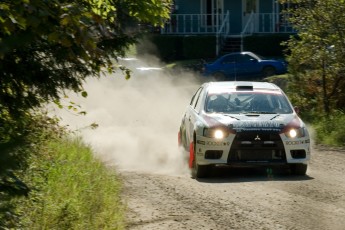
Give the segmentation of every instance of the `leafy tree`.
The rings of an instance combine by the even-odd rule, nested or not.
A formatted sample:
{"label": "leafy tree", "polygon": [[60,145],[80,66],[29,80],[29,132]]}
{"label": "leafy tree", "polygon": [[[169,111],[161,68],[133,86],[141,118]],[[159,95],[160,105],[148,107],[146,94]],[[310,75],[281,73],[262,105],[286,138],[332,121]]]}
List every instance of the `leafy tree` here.
{"label": "leafy tree", "polygon": [[87,77],[99,77],[108,72],[121,71],[128,77],[130,71],[116,65],[117,57],[124,56],[127,48],[137,40],[139,34],[137,28],[138,23],[149,23],[156,26],[162,25],[164,21],[169,15],[170,0],[20,0],[0,0],[0,7],[0,201],[0,229],[14,228],[16,217],[13,211],[14,207],[11,202],[12,197],[28,194],[30,188],[17,177],[17,171],[25,170],[26,160],[35,150],[36,144],[49,136],[45,130],[45,125],[53,129],[55,123],[40,114],[36,115],[35,110],[45,103],[52,101],[58,103],[65,90],[72,90],[87,97],[87,93],[83,89],[83,83]]}
{"label": "leafy tree", "polygon": [[[64,90],[72,90],[86,96],[88,95],[83,90],[82,84],[86,77],[99,77],[102,73],[115,71],[119,69],[115,64],[117,57],[124,55],[126,50],[131,44],[135,43],[138,36],[136,25],[140,22],[147,22],[154,25],[161,25],[169,15],[170,0],[148,0],[144,1],[130,0],[1,0],[0,5],[0,143],[8,142],[11,137],[22,133],[25,125],[30,116],[30,109],[37,108],[43,103],[50,101],[58,101]],[[124,68],[120,68],[128,77],[129,71]]]}
{"label": "leafy tree", "polygon": [[296,0],[288,2],[295,2],[297,6],[289,11],[292,15],[291,20],[298,34],[290,39],[287,44],[290,53],[287,58],[289,63],[289,70],[293,77],[292,89],[296,92],[293,99],[307,111],[314,112],[318,114],[323,113],[329,114],[335,110],[344,109],[345,105],[345,61],[345,22],[345,4],[344,0]]}

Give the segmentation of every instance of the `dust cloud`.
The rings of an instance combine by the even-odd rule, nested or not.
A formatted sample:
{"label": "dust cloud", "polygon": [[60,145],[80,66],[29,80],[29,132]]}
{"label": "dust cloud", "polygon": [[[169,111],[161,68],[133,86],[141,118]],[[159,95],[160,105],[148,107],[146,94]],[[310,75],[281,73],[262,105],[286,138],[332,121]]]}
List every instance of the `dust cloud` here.
{"label": "dust cloud", "polygon": [[[96,79],[88,79],[84,86],[88,94],[87,98],[71,94],[68,99],[81,106],[81,110],[88,112],[85,116],[77,116],[73,113],[54,109],[55,113],[62,119],[62,124],[67,125],[78,134],[82,136],[83,140],[92,147],[96,155],[107,164],[123,170],[145,171],[168,174],[189,174],[186,158],[187,153],[180,150],[177,145],[177,135],[184,110],[200,84],[191,73],[181,72],[177,75],[173,73],[169,73],[159,68],[161,64],[157,62],[148,64],[137,59],[132,59],[119,60],[126,66],[132,70],[132,77],[126,81],[121,73]],[[92,123],[99,125],[96,129],[89,128]]]}

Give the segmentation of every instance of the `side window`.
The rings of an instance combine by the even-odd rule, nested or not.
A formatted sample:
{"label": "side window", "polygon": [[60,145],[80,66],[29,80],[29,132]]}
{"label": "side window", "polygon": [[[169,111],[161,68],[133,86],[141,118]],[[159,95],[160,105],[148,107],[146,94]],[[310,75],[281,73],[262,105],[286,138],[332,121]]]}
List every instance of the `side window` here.
{"label": "side window", "polygon": [[197,101],[196,102],[195,109],[196,111],[200,111],[201,107],[203,104],[204,100],[203,100],[205,92],[205,90],[202,90],[199,96]]}
{"label": "side window", "polygon": [[202,89],[203,88],[199,88],[192,98],[190,104],[192,108],[194,108],[198,99],[200,93]]}
{"label": "side window", "polygon": [[254,58],[248,55],[241,55],[239,58],[239,62],[243,62],[241,63],[245,62],[249,62],[249,61],[254,59]]}
{"label": "side window", "polygon": [[226,56],[223,60],[222,63],[225,64],[230,64],[235,63],[236,60],[235,59],[234,55],[228,55],[230,56]]}

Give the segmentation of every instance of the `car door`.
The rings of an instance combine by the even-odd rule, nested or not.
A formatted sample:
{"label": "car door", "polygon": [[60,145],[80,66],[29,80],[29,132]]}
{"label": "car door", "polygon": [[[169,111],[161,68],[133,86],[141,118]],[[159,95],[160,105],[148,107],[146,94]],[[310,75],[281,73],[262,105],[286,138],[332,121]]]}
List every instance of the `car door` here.
{"label": "car door", "polygon": [[187,147],[188,147],[190,142],[193,140],[194,124],[197,118],[196,117],[197,112],[196,111],[195,109],[200,97],[200,95],[203,89],[203,87],[200,87],[196,92],[192,98],[190,103],[187,108],[184,119],[185,134],[186,142]]}
{"label": "car door", "polygon": [[238,55],[231,55],[233,54],[225,56],[220,61],[220,66],[219,71],[224,73],[227,77],[234,77],[236,74],[236,56]]}
{"label": "car door", "polygon": [[245,76],[252,76],[260,74],[261,70],[260,64],[256,58],[251,56],[251,55],[246,54],[242,54],[240,55],[239,55],[236,63],[237,75],[240,76],[244,77]]}

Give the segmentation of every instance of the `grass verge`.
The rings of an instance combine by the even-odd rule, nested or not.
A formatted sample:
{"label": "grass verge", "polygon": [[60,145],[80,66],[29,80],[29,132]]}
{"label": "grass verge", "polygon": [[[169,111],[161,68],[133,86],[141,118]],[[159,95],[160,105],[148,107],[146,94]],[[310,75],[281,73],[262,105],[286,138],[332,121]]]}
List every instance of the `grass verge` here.
{"label": "grass verge", "polygon": [[345,145],[345,133],[344,131],[345,113],[341,111],[335,111],[331,115],[327,116],[329,117],[325,116],[315,121],[313,126],[314,126],[316,133],[316,142],[320,144],[328,145],[329,146],[344,147]]}
{"label": "grass verge", "polygon": [[[30,190],[27,196],[20,196],[12,198],[10,202],[14,211],[5,226],[16,229],[125,229],[124,215],[125,211],[125,207],[121,202],[120,198],[121,188],[121,182],[113,170],[108,168],[100,161],[94,158],[93,153],[91,148],[84,144],[80,138],[72,137],[56,137],[52,134],[37,146],[32,146],[34,151],[28,159],[27,168],[20,173],[17,174]],[[9,223],[11,219],[13,223]]]}

